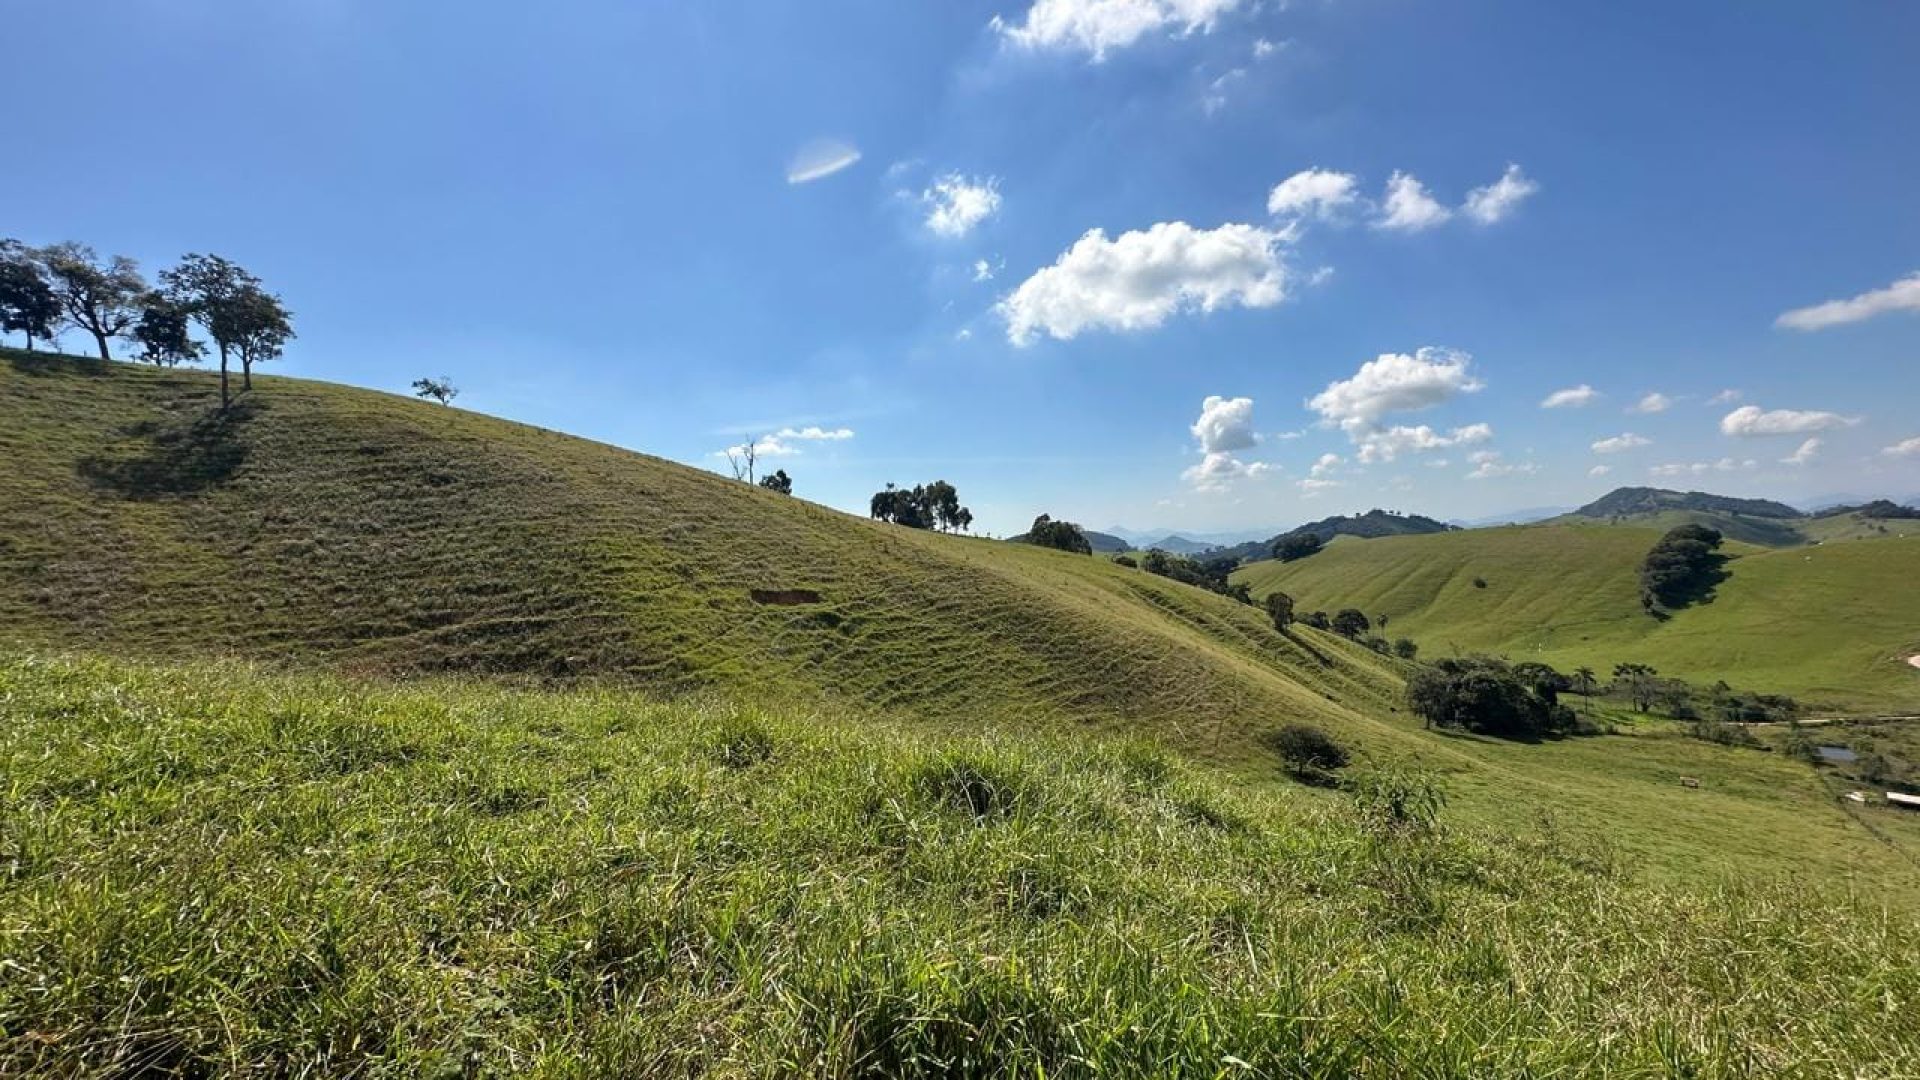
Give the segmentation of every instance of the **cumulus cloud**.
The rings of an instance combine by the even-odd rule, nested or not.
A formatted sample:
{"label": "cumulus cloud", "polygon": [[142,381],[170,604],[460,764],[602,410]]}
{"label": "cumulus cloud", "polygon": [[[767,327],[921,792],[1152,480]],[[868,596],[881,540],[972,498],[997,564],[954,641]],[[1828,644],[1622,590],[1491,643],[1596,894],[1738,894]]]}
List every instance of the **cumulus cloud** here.
{"label": "cumulus cloud", "polygon": [[1920,457],[1920,436],[1915,436],[1886,447],[1882,449],[1881,454],[1890,457]]}
{"label": "cumulus cloud", "polygon": [[843,170],[859,161],[861,157],[860,151],[849,143],[828,139],[812,141],[801,148],[790,161],[786,174],[788,184],[802,184],[821,179]]}
{"label": "cumulus cloud", "polygon": [[1255,308],[1275,306],[1285,298],[1288,276],[1280,253],[1290,234],[1232,222],[1209,231],[1177,221],[1158,223],[1143,231],[1128,231],[1111,240],[1101,228],[1088,231],[1052,265],[1035,272],[1000,303],[998,310],[1006,321],[1009,340],[1017,346],[1028,344],[1040,333],[1065,341],[1090,328],[1129,331],[1158,327],[1177,312],[1207,311],[1236,306]]}
{"label": "cumulus cloud", "polygon": [[1202,461],[1183,472],[1182,477],[1200,491],[1224,491],[1233,480],[1258,476],[1272,469],[1264,462],[1244,462],[1234,457],[1235,452],[1253,448],[1261,441],[1252,421],[1253,399],[1244,397],[1228,398],[1215,395],[1204,399],[1200,416],[1189,428],[1203,455]]}
{"label": "cumulus cloud", "polygon": [[1269,193],[1267,208],[1271,215],[1326,218],[1358,202],[1357,179],[1353,174],[1314,168],[1295,173],[1278,184]]}
{"label": "cumulus cloud", "polygon": [[1651,475],[1659,477],[1696,476],[1711,473],[1726,473],[1755,468],[1758,463],[1754,459],[1738,460],[1728,457],[1724,457],[1715,462],[1671,463],[1653,466],[1649,470]]}
{"label": "cumulus cloud", "polygon": [[1461,351],[1425,346],[1412,355],[1387,353],[1362,364],[1353,377],[1333,382],[1305,403],[1328,423],[1335,424],[1352,433],[1369,429],[1388,413],[1417,411],[1436,406],[1458,395],[1480,391],[1485,385],[1470,373],[1471,356]]}
{"label": "cumulus cloud", "polygon": [[1781,459],[1781,463],[1799,466],[1807,464],[1815,458],[1823,445],[1823,440],[1818,437],[1812,437],[1803,441],[1794,453]]}
{"label": "cumulus cloud", "polygon": [[1243,0],[1036,0],[1017,24],[997,16],[989,24],[1013,45],[1035,50],[1086,52],[1095,62],[1102,61],[1111,50],[1129,47],[1147,35],[1165,32],[1186,34],[1210,32],[1219,18],[1239,7]]}
{"label": "cumulus cloud", "polygon": [[1426,425],[1377,428],[1358,433],[1354,436],[1360,461],[1369,464],[1395,461],[1401,452],[1423,452],[1484,443],[1493,437],[1492,427],[1484,422],[1456,428],[1444,435]]}
{"label": "cumulus cloud", "polygon": [[1211,454],[1252,448],[1260,441],[1252,421],[1253,399],[1245,397],[1227,398],[1215,395],[1204,399],[1201,414],[1190,429],[1203,453]]}
{"label": "cumulus cloud", "polygon": [[1664,412],[1671,408],[1674,403],[1674,399],[1660,392],[1650,392],[1642,397],[1638,402],[1628,408],[1627,412],[1643,414],[1654,414]]}
{"label": "cumulus cloud", "polygon": [[1709,406],[1728,404],[1741,400],[1743,392],[1737,389],[1727,388],[1717,393],[1706,401]]}
{"label": "cumulus cloud", "polygon": [[1297,483],[1297,487],[1309,498],[1326,490],[1341,486],[1341,481],[1332,478],[1332,474],[1345,462],[1338,454],[1329,452],[1321,455],[1310,468],[1308,475]]}
{"label": "cumulus cloud", "polygon": [[1494,224],[1506,218],[1520,202],[1538,191],[1538,184],[1525,176],[1518,165],[1510,163],[1501,177],[1493,184],[1473,189],[1466,198],[1461,210],[1471,219],[1482,224]]}
{"label": "cumulus cloud", "polygon": [[1616,436],[1601,439],[1591,444],[1592,452],[1603,454],[1618,453],[1650,445],[1652,440],[1630,432]]}
{"label": "cumulus cloud", "polygon": [[1846,299],[1830,301],[1785,312],[1776,319],[1776,326],[1803,331],[1814,331],[1865,320],[1887,313],[1901,311],[1920,311],[1920,272],[1916,272],[1887,286]]}
{"label": "cumulus cloud", "polygon": [[968,178],[956,173],[950,173],[936,179],[919,197],[927,209],[926,227],[937,235],[952,238],[962,237],[979,224],[997,213],[1001,204],[997,178]]}
{"label": "cumulus cloud", "polygon": [[1431,196],[1421,182],[1410,174],[1395,170],[1387,183],[1380,216],[1375,224],[1378,228],[1411,232],[1422,231],[1444,223],[1451,217],[1451,212]]}
{"label": "cumulus cloud", "polygon": [[1610,473],[1612,469],[1611,465],[1602,464],[1594,466],[1588,470],[1589,477],[1602,477]]}
{"label": "cumulus cloud", "polygon": [[1581,384],[1577,386],[1555,391],[1541,401],[1540,407],[1548,409],[1561,408],[1576,408],[1588,406],[1602,395],[1590,385]]}
{"label": "cumulus cloud", "polygon": [[1486,450],[1470,454],[1469,459],[1476,467],[1466,475],[1470,479],[1488,479],[1511,475],[1526,475],[1538,472],[1538,466],[1532,462],[1512,463],[1504,461],[1502,454],[1496,451]]}
{"label": "cumulus cloud", "polygon": [[1861,419],[1826,411],[1810,410],[1764,410],[1757,406],[1749,405],[1734,410],[1723,417],[1720,426],[1722,433],[1729,436],[1754,437],[1789,435],[1804,435],[1856,425]]}

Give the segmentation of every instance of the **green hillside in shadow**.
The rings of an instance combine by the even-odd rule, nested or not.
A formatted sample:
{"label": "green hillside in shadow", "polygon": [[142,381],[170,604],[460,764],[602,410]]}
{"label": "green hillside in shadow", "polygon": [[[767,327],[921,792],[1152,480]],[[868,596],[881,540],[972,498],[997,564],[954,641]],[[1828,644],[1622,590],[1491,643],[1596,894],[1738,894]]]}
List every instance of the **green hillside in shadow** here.
{"label": "green hillside in shadow", "polygon": [[1353,607],[1390,617],[1391,633],[1415,638],[1427,656],[1482,651],[1550,662],[1565,670],[1584,665],[1605,673],[1618,662],[1644,662],[1679,677],[1799,696],[1819,706],[1866,710],[1920,710],[1920,673],[1904,662],[1920,645],[1920,535],[1776,549],[1729,542],[1729,576],[1710,603],[1689,606],[1662,622],[1649,617],[1638,604],[1637,568],[1662,531],[1628,526],[1550,523],[1336,545],[1299,563],[1260,563],[1239,572],[1257,596],[1277,588],[1294,596],[1303,609]]}

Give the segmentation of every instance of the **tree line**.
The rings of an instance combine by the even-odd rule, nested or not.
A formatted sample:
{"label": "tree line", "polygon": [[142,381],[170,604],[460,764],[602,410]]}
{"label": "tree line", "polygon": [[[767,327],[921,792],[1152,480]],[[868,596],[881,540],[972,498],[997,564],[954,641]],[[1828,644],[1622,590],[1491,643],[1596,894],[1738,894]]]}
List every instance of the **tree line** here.
{"label": "tree line", "polygon": [[137,350],[133,358],[169,367],[204,359],[207,345],[191,337],[196,323],[214,345],[220,365],[222,409],[230,404],[229,370],[232,359],[241,364],[242,390],[250,390],[252,366],[280,357],[287,342],[295,338],[290,310],[255,275],[223,256],[189,253],[149,284],[132,258],[117,255],[105,260],[87,245],[69,242],[35,248],[13,239],[0,240],[0,332],[24,334],[29,352],[37,341],[53,343],[68,329],[90,335],[101,360],[112,360],[112,342],[124,341]]}
{"label": "tree line", "polygon": [[970,531],[973,518],[970,509],[960,504],[956,487],[947,481],[937,480],[932,483],[917,485],[910,489],[898,487],[890,482],[870,499],[870,514],[872,518],[911,528],[934,529],[945,532]]}

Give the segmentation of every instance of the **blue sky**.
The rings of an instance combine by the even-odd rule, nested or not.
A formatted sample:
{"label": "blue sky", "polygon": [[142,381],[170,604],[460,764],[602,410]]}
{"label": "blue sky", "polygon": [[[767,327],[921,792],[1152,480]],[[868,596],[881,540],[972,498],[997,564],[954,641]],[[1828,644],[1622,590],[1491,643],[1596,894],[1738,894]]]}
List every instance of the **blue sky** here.
{"label": "blue sky", "polygon": [[1012,532],[1041,510],[1096,526],[1252,529],[1380,505],[1456,518],[1579,502],[1629,482],[1781,497],[1920,492],[1920,139],[1915,138],[1920,7],[1903,4],[1562,4],[1393,0],[991,0],[987,2],[400,4],[364,0],[79,0],[8,6],[3,91],[14,163],[0,173],[0,233],[35,243],[80,239],[158,270],[186,251],[218,251],[247,265],[287,297],[301,331],[279,371],[399,391],[420,375],[451,374],[461,405],[724,471],[717,451],[757,435],[803,496],[857,511],[883,482],[954,481],[986,530]]}

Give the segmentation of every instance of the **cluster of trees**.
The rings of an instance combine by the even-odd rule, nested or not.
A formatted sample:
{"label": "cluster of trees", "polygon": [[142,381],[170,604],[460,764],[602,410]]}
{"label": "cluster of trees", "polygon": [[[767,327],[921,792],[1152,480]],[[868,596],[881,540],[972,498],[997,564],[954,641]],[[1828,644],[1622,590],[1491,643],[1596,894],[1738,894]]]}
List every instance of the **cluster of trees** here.
{"label": "cluster of trees", "polygon": [[1323,541],[1316,532],[1297,532],[1281,536],[1274,542],[1272,550],[1273,557],[1282,562],[1292,562],[1315,554],[1323,548]]}
{"label": "cluster of trees", "polygon": [[196,322],[212,341],[219,357],[223,409],[231,400],[228,383],[229,358],[241,361],[243,389],[249,389],[252,366],[278,357],[293,334],[292,317],[278,296],[267,291],[257,277],[222,256],[191,254],[158,275],[158,285],[149,285],[133,259],[121,255],[104,260],[90,247],[72,242],[35,248],[10,239],[0,241],[0,332],[24,334],[29,351],[37,340],[53,342],[66,329],[91,335],[101,359],[112,360],[111,342],[121,339],[138,347],[138,359],[171,366],[204,358],[206,346],[190,337]]}
{"label": "cluster of trees", "polygon": [[955,486],[943,480],[906,489],[889,482],[883,490],[874,494],[870,502],[870,514],[872,518],[912,528],[951,531],[969,531],[973,517],[970,510],[960,504]]}
{"label": "cluster of trees", "polygon": [[1725,557],[1717,552],[1723,537],[1719,531],[1697,524],[1685,524],[1668,531],[1648,553],[1640,569],[1639,580],[1643,608],[1658,618],[1667,611],[1710,596],[1714,587],[1725,578]]}
{"label": "cluster of trees", "polygon": [[787,495],[792,495],[792,478],[782,469],[777,469],[773,473],[760,477],[757,485],[763,488]]}
{"label": "cluster of trees", "polygon": [[1048,514],[1043,513],[1036,517],[1027,533],[1017,539],[1023,542],[1089,556],[1093,553],[1091,545],[1078,524],[1052,519]]}
{"label": "cluster of trees", "polygon": [[1156,547],[1148,551],[1141,558],[1141,567],[1151,573],[1200,587],[1247,604],[1253,603],[1250,591],[1244,583],[1230,582],[1230,574],[1238,567],[1238,560],[1230,557],[1197,560],[1170,554]]}
{"label": "cluster of trees", "polygon": [[1408,683],[1407,698],[1410,708],[1430,727],[1461,729],[1508,739],[1533,739],[1573,731],[1576,722],[1572,711],[1558,701],[1558,695],[1571,687],[1566,677],[1547,665],[1535,662],[1515,664],[1493,657],[1447,658],[1420,669]]}
{"label": "cluster of trees", "polygon": [[429,377],[415,380],[411,386],[416,396],[425,399],[433,399],[444,405],[451,405],[452,400],[459,395],[459,391],[448,376],[442,376],[436,379]]}

